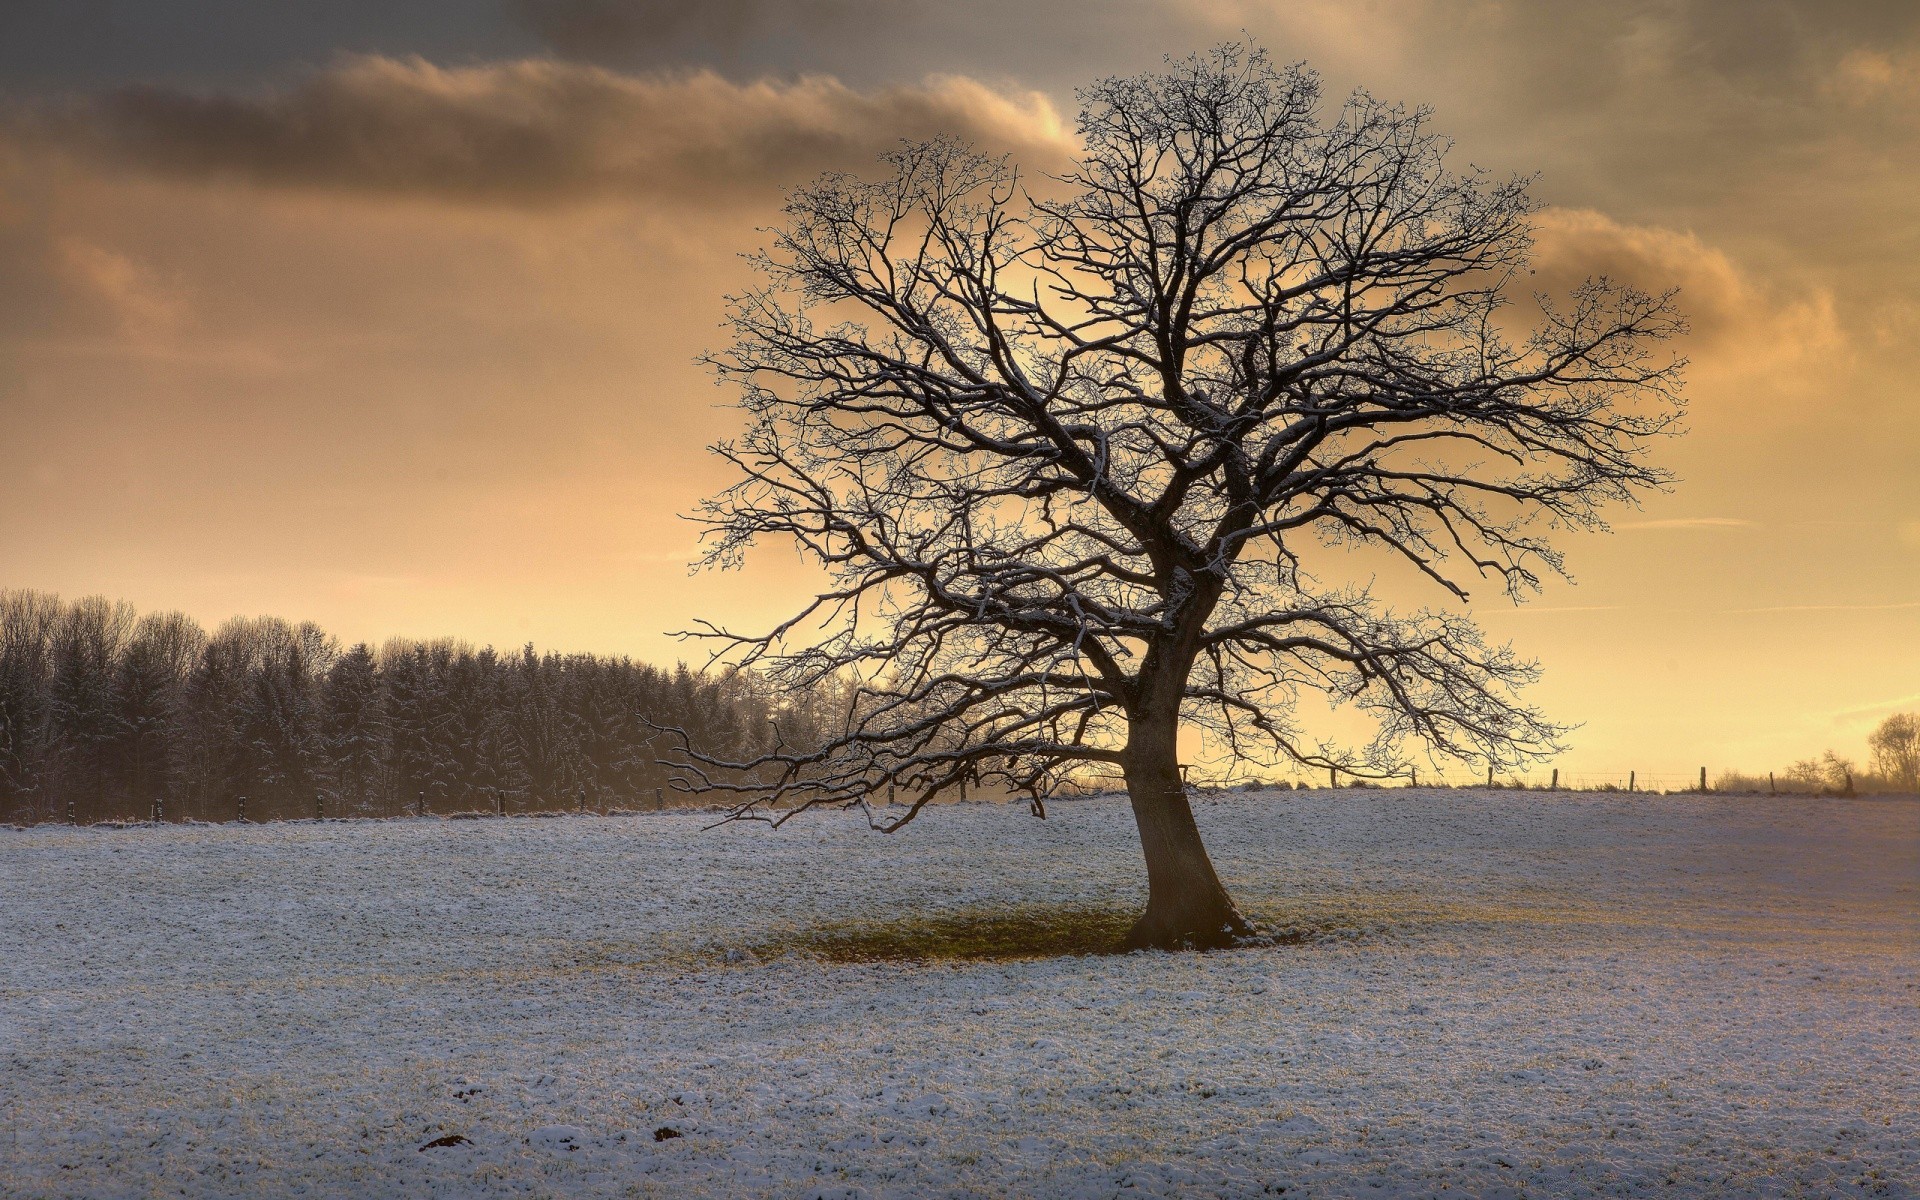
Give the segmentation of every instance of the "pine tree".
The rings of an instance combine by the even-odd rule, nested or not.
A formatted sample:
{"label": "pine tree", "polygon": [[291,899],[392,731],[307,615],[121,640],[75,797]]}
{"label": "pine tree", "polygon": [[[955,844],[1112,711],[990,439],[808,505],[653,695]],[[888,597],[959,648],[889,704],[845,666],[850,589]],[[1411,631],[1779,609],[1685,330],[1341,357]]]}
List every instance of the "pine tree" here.
{"label": "pine tree", "polygon": [[426,643],[391,643],[382,656],[383,673],[388,685],[388,708],[393,734],[393,765],[403,803],[423,798],[429,812],[444,808],[450,803],[465,799],[466,782],[460,760],[463,736],[453,713],[450,683],[456,656],[466,651],[449,640]]}
{"label": "pine tree", "polygon": [[263,796],[273,813],[284,816],[309,816],[321,788],[324,743],[319,684],[337,653],[337,646],[318,627],[306,622],[296,628],[276,619],[262,619],[259,625],[246,688],[242,691],[238,722],[241,774],[255,794]]}
{"label": "pine tree", "polygon": [[531,644],[527,644],[511,676],[511,732],[526,779],[529,796],[535,805],[565,805],[574,795],[583,767],[579,746],[561,708],[556,678],[564,668],[554,657],[538,658]]}
{"label": "pine tree", "polygon": [[[67,608],[55,628],[51,644],[51,674],[49,688],[50,741],[58,785],[64,799],[72,799],[80,810],[94,817],[116,806],[109,789],[114,776],[112,751],[120,739],[115,664],[134,622],[133,609],[123,602],[116,604],[97,596],[83,598]],[[147,808],[136,802],[135,813],[145,815]]]}
{"label": "pine tree", "polygon": [[342,812],[394,814],[395,808],[389,771],[390,729],[387,712],[387,697],[372,650],[362,642],[339,656],[328,672],[323,692],[323,714],[325,773],[329,794]]}
{"label": "pine tree", "polygon": [[182,691],[206,644],[207,634],[184,613],[170,612],[144,615],[137,623],[116,665],[115,700],[117,707],[111,760],[117,775],[115,790],[135,807],[161,797],[177,802],[182,795],[172,772],[172,750]]}
{"label": "pine tree", "polygon": [[253,675],[257,622],[237,617],[222,624],[208,641],[183,687],[174,719],[172,773],[186,813],[204,819],[226,819],[236,812],[238,800],[243,794],[252,803],[247,815],[257,819],[269,816],[265,795],[251,794],[242,724],[242,706]]}

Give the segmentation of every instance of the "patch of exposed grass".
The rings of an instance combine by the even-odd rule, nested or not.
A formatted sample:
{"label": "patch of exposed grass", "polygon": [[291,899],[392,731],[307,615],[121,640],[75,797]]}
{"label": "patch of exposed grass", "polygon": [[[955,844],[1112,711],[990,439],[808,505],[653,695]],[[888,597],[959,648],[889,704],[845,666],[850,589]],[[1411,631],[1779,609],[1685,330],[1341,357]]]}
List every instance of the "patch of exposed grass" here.
{"label": "patch of exposed grass", "polygon": [[[1036,908],[920,913],[883,921],[853,922],[800,929],[754,947],[755,957],[774,957],[793,952],[831,963],[1002,961],[1124,954],[1123,941],[1138,917],[1136,910],[1099,907]],[[1255,944],[1293,944],[1315,939],[1320,930],[1297,927],[1270,931]],[[1259,928],[1270,928],[1256,919]]]}
{"label": "patch of exposed grass", "polygon": [[[799,927],[765,934],[750,947],[724,950],[726,962],[741,962],[799,955],[830,963],[1011,961],[1124,953],[1122,944],[1139,913],[1131,908],[1078,906],[1058,908],[1027,907],[904,914],[891,918]],[[1437,900],[1412,893],[1345,893],[1295,896],[1272,908],[1244,909],[1260,934],[1249,946],[1321,945],[1418,934],[1441,929],[1575,923],[1584,916],[1543,905]],[[716,949],[709,943],[701,957],[711,957]]]}
{"label": "patch of exposed grass", "polygon": [[898,961],[996,961],[1116,953],[1138,914],[1128,909],[1084,908],[1030,908],[921,914],[884,921],[838,924],[796,931],[785,946],[766,947],[764,951],[792,950],[835,964]]}

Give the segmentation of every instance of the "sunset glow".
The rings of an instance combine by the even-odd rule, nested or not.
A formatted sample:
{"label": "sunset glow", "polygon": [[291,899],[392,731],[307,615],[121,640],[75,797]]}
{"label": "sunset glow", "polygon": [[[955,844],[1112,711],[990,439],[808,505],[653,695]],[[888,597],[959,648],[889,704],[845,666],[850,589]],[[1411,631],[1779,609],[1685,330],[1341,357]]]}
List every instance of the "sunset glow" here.
{"label": "sunset glow", "polygon": [[[898,140],[952,131],[1043,176],[1073,154],[1074,86],[1249,32],[1280,61],[1306,60],[1336,99],[1354,88],[1433,107],[1459,167],[1537,176],[1537,287],[1554,294],[1598,273],[1657,290],[1676,285],[1690,322],[1687,432],[1655,452],[1680,484],[1565,544],[1574,577],[1517,608],[1490,585],[1472,606],[1488,633],[1543,661],[1532,700],[1575,732],[1566,771],[1766,771],[1829,748],[1860,758],[1875,723],[1920,704],[1920,278],[1913,196],[1920,181],[1920,13],[1898,0],[1586,4],[1209,0],[1007,3],[517,0],[501,5],[42,4],[0,10],[0,584],[185,611],[209,627],[238,612],[314,620],[347,642],[448,635],[486,645],[627,654],[665,664],[697,653],[669,635],[701,618],[756,627],[789,615],[817,580],[782,548],[768,546],[740,573],[688,575],[697,530],[680,517],[729,479],[705,447],[741,424],[696,357],[723,345],[723,298],[751,282],[740,256],[760,245],[788,189],[827,171],[865,172]],[[1443,598],[1394,580],[1394,597],[1410,606]]]}

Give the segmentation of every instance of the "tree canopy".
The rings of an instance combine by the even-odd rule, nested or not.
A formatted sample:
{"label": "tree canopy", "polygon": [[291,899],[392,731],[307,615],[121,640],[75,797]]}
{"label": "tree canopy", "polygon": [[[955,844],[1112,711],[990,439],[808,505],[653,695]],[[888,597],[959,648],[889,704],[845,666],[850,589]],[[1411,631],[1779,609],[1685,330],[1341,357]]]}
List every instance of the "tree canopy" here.
{"label": "tree canopy", "polygon": [[[877,180],[830,175],[795,193],[759,264],[764,285],[733,301],[734,344],[711,362],[739,391],[749,427],[715,449],[739,470],[738,482],[706,505],[710,566],[731,567],[763,536],[794,543],[830,573],[831,587],[765,635],[706,628],[724,657],[793,687],[852,671],[864,684],[837,736],[746,760],[682,753],[685,787],[737,793],[739,816],[780,820],[817,803],[865,804],[881,785],[908,790],[909,807],[872,818],[891,829],[970,780],[995,780],[1041,797],[1065,774],[1091,762],[1121,769],[1140,819],[1153,893],[1138,941],[1196,942],[1243,925],[1213,878],[1176,773],[1178,727],[1201,726],[1221,754],[1377,775],[1402,770],[1410,753],[1509,766],[1553,749],[1560,729],[1517,697],[1534,664],[1484,639],[1460,605],[1481,585],[1520,599],[1563,566],[1553,532],[1603,526],[1602,508],[1668,482],[1645,452],[1678,418],[1680,364],[1658,346],[1682,327],[1671,298],[1593,279],[1566,298],[1525,296],[1532,212],[1526,182],[1452,170],[1428,114],[1356,94],[1326,116],[1316,75],[1239,43],[1084,90],[1076,165],[1040,180],[948,139],[903,146]],[[1369,715],[1373,736],[1346,746],[1303,727],[1295,702],[1310,691]],[[1367,583],[1391,559],[1433,587],[1435,604],[1396,612]],[[1219,892],[1206,905],[1166,898],[1197,890]]]}

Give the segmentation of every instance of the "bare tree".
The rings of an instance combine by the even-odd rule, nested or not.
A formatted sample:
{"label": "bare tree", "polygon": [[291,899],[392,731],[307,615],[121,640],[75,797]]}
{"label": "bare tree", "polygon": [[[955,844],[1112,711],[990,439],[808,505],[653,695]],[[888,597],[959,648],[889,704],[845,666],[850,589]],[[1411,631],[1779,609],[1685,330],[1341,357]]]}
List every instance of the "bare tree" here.
{"label": "bare tree", "polygon": [[52,815],[47,777],[50,769],[49,686],[52,640],[62,621],[62,606],[53,595],[24,590],[0,590],[0,807],[10,816],[44,817]]}
{"label": "bare tree", "polygon": [[1920,714],[1895,714],[1888,717],[1868,737],[1874,771],[1898,789],[1904,791],[1920,791]]}
{"label": "bare tree", "polygon": [[[1458,602],[1476,577],[1519,599],[1562,564],[1546,533],[1602,526],[1600,508],[1667,481],[1643,454],[1678,417],[1678,364],[1654,350],[1681,326],[1669,300],[1594,280],[1516,333],[1505,298],[1527,269],[1531,204],[1523,183],[1452,172],[1426,114],[1356,95],[1324,122],[1316,76],[1234,44],[1142,76],[1104,80],[1082,93],[1077,165],[1031,190],[1011,167],[946,140],[904,147],[877,183],[832,175],[794,194],[770,247],[757,256],[765,285],[733,301],[734,345],[711,361],[741,392],[750,428],[717,448],[742,478],[704,506],[711,567],[732,567],[762,535],[793,542],[831,573],[829,590],[761,637],[702,627],[722,657],[799,688],[851,669],[867,690],[829,740],[737,760],[682,749],[680,787],[734,795],[734,817],[782,821],[815,803],[863,804],[880,789],[905,789],[905,814],[868,813],[876,828],[897,829],[933,800],[977,779],[1044,797],[1069,772],[1102,763],[1124,775],[1146,860],[1150,898],[1130,945],[1219,945],[1250,930],[1211,866],[1184,790],[1176,746],[1181,725],[1199,726],[1222,755],[1375,776],[1400,771],[1410,747],[1443,758],[1511,766],[1553,749],[1560,730],[1514,696],[1536,671],[1453,610],[1392,611],[1356,582],[1396,561]],[[1293,711],[1301,692],[1318,692],[1371,716],[1378,735],[1354,749],[1310,739]]]}

